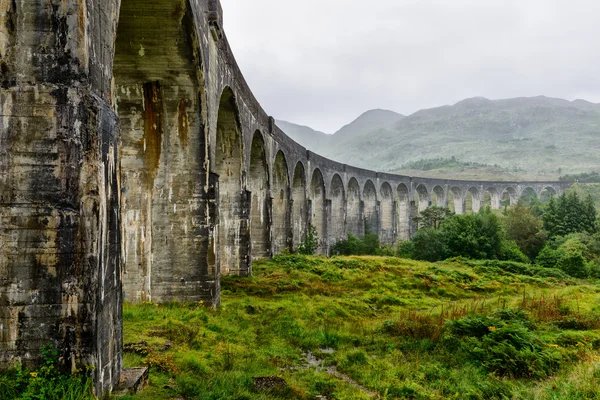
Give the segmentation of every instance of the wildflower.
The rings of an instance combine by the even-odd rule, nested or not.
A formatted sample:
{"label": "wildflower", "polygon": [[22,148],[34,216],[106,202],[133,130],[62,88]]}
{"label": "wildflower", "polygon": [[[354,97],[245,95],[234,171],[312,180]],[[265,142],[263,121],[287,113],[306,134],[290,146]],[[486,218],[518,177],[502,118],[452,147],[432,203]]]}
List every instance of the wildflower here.
{"label": "wildflower", "polygon": [[30,372],[30,376],[35,378],[36,376],[37,378],[37,372]]}
{"label": "wildflower", "polygon": [[488,331],[492,332],[497,330],[498,329],[494,326],[491,326],[487,328],[490,330]]}
{"label": "wildflower", "polygon": [[582,342],[578,342],[576,345],[577,347],[581,347],[585,346]]}

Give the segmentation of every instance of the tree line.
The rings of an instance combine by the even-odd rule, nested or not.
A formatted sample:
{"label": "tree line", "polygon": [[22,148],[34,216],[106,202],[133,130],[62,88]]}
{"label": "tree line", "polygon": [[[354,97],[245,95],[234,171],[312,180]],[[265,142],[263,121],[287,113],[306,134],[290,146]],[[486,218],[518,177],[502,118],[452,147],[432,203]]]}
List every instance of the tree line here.
{"label": "tree line", "polygon": [[594,202],[590,194],[583,199],[575,190],[556,198],[552,197],[545,203],[535,202],[529,205],[522,201],[511,207],[505,207],[502,213],[496,213],[488,207],[483,208],[477,213],[458,215],[447,208],[432,206],[423,211],[414,219],[418,229],[411,239],[401,243],[395,248],[380,247],[377,235],[367,234],[362,239],[349,234],[348,239],[338,242],[333,248],[333,255],[391,255],[433,262],[455,257],[462,257],[478,260],[497,260],[518,262],[548,268],[557,268],[574,277],[600,276],[600,224]]}

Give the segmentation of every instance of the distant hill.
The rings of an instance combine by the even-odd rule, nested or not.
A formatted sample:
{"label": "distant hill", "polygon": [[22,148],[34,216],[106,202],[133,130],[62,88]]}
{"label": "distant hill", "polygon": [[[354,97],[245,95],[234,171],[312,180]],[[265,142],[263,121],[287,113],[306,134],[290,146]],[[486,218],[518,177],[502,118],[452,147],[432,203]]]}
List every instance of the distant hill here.
{"label": "distant hill", "polygon": [[375,109],[364,113],[351,123],[343,127],[333,135],[338,137],[335,139],[346,139],[364,135],[376,130],[383,129],[388,129],[394,126],[394,124],[406,117],[393,111]]}
{"label": "distant hill", "polygon": [[[581,100],[570,101],[539,96],[540,97],[491,100],[483,98],[466,99],[454,105],[418,111],[407,117],[392,112],[377,110],[367,112],[332,136],[314,136],[314,140],[306,134],[303,139],[306,147],[324,156],[356,166],[384,171],[404,172],[410,169],[412,174],[415,161],[454,158],[462,162],[493,166],[492,171],[506,170],[514,180],[518,175],[556,177],[560,174],[600,170],[600,105]],[[460,177],[461,163],[455,163],[445,175]],[[428,170],[426,175],[435,175],[436,171]],[[280,125],[283,130],[289,133],[284,126]],[[469,175],[474,173],[469,167]]]}
{"label": "distant hill", "polygon": [[276,124],[292,139],[306,148],[318,153],[322,154],[328,141],[332,136],[319,131],[314,130],[309,127],[295,124],[281,120],[276,120]]}

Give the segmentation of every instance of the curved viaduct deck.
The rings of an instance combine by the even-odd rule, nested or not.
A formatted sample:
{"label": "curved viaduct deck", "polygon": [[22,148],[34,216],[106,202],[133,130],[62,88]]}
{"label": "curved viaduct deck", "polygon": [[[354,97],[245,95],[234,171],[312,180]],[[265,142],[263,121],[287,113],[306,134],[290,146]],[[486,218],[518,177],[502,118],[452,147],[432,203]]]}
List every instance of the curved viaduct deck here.
{"label": "curved viaduct deck", "polygon": [[284,134],[260,106],[242,76],[224,34],[220,2],[213,0],[99,0],[65,1],[28,0],[0,2],[0,282],[0,365],[20,360],[27,364],[40,361],[40,345],[52,342],[59,348],[64,367],[95,364],[97,392],[109,390],[119,379],[121,367],[121,296],[130,301],[203,301],[216,306],[219,302],[219,278],[226,273],[251,274],[251,259],[267,256],[298,245],[310,223],[318,229],[321,253],[349,232],[363,234],[363,220],[389,244],[412,234],[411,216],[431,203],[446,204],[451,196],[456,211],[464,213],[466,194],[471,192],[473,209],[480,207],[488,190],[494,207],[506,189],[514,202],[528,186],[539,194],[548,187],[561,194],[564,185],[554,182],[474,182],[415,178],[379,173],[337,163],[307,151]]}

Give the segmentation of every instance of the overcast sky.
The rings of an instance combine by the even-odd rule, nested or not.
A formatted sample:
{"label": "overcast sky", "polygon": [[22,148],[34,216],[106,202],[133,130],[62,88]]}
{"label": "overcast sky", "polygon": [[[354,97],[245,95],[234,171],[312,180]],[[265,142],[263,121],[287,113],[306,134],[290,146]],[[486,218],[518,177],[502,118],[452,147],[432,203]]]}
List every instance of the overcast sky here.
{"label": "overcast sky", "polygon": [[579,98],[600,103],[600,0],[262,0],[221,0],[224,10],[225,30],[238,62],[252,90],[267,112],[276,118],[310,126],[331,134],[366,110],[380,107],[408,115],[420,109],[455,103],[467,97],[482,96],[492,99],[543,95],[573,100]]}

